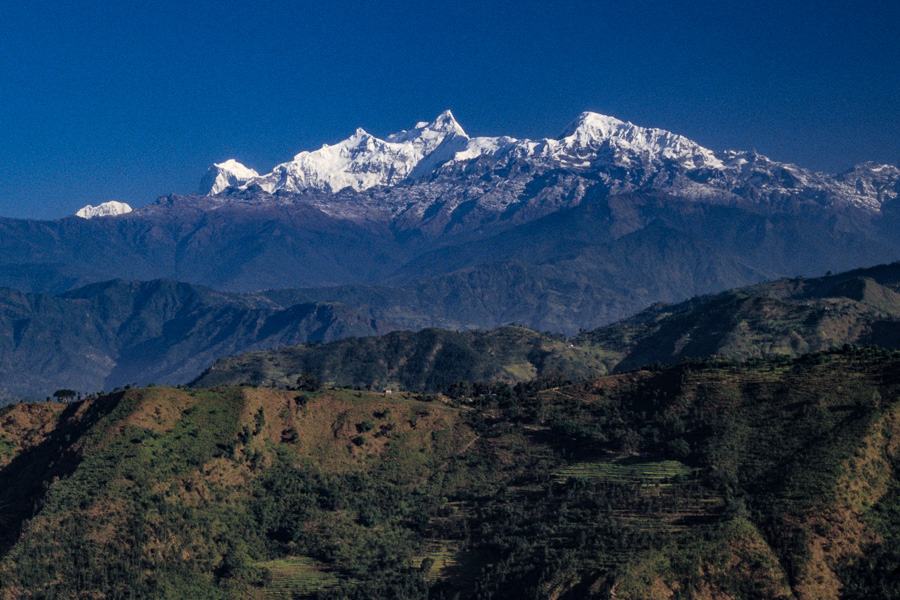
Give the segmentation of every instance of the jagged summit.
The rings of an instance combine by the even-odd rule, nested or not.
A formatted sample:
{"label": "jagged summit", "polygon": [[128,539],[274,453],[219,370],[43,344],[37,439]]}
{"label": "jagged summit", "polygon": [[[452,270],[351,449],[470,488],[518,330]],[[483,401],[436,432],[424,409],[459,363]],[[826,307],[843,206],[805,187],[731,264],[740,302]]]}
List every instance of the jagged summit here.
{"label": "jagged summit", "polygon": [[[319,150],[299,152],[290,162],[277,165],[271,173],[262,176],[234,160],[216,164],[208,170],[200,185],[201,194],[216,195],[230,186],[245,187],[254,184],[270,193],[280,190],[296,192],[306,189],[335,192],[348,187],[358,191],[381,185],[391,185],[411,176],[421,160],[432,155],[448,141],[454,152],[438,152],[448,160],[460,149],[469,138],[448,109],[440,114],[433,122],[418,122],[413,129],[400,131],[382,140],[359,128],[348,139],[333,145],[323,145]],[[432,167],[436,166],[433,159],[427,163]]]}
{"label": "jagged summit", "polygon": [[245,166],[232,158],[222,163],[217,163],[209,168],[201,180],[199,191],[200,194],[212,195],[217,194],[222,191],[231,186],[239,186],[252,179],[260,176],[258,172]]}
{"label": "jagged summit", "polygon": [[428,175],[445,164],[456,164],[485,157],[492,159],[507,156],[536,160],[569,168],[587,167],[599,161],[629,167],[643,166],[658,169],[662,161],[675,161],[686,169],[707,168],[723,169],[723,165],[713,152],[682,136],[660,129],[641,127],[614,117],[588,111],[581,113],[560,137],[534,141],[503,137],[469,137],[448,109],[431,122],[419,122],[410,130],[404,130],[380,139],[359,128],[348,139],[333,145],[323,145],[319,150],[301,152],[290,162],[277,165],[270,174],[260,176],[233,161],[213,166],[205,177],[200,191],[211,195],[219,193],[229,186],[247,187],[253,183],[269,193],[281,190],[296,192],[307,190],[336,192],[346,188],[361,191],[377,186],[391,185]]}
{"label": "jagged summit", "polygon": [[468,137],[463,129],[456,120],[450,110],[446,110],[439,115],[433,122],[421,122],[417,123],[413,130],[409,131],[404,130],[386,137],[387,141],[398,143],[420,139],[427,141],[443,140],[448,135],[455,135]]}
{"label": "jagged summit", "polygon": [[662,129],[641,127],[612,117],[592,112],[584,112],[567,129],[559,140],[562,148],[575,152],[604,148],[608,151],[609,157],[615,164],[630,166],[641,163],[659,163],[663,161],[675,161],[687,169],[709,168],[722,169],[723,165],[712,150],[705,148],[685,137]]}
{"label": "jagged summit", "polygon": [[[382,185],[392,185],[414,175],[414,170],[422,160],[436,153],[446,143],[454,141],[454,151],[460,145],[458,141],[469,139],[448,110],[429,123],[418,123],[412,130],[395,133],[382,140],[359,128],[348,139],[333,145],[323,145],[319,150],[299,152],[290,162],[277,165],[271,173],[237,182],[242,187],[255,184],[270,193],[280,190],[297,192],[309,189],[335,193],[347,187],[359,191]],[[222,188],[209,193],[218,193]]]}
{"label": "jagged summit", "polygon": [[[301,153],[262,176],[234,161],[214,165],[204,178],[201,193],[215,195],[231,186],[247,189],[256,186],[268,193],[316,191],[328,194],[350,189],[357,192],[424,179],[452,187],[463,185],[471,174],[497,170],[499,181],[507,178],[513,164],[532,172],[560,169],[602,181],[610,193],[631,192],[642,189],[662,189],[681,198],[727,202],[743,201],[758,204],[763,197],[779,203],[790,196],[827,204],[846,204],[877,211],[885,201],[896,198],[900,173],[897,168],[864,164],[838,176],[812,172],[793,165],[776,162],[754,152],[713,151],[681,135],[663,129],[642,127],[615,117],[588,111],[581,113],[559,137],[534,140],[505,137],[469,137],[448,109],[430,122],[422,122],[381,139],[360,128],[344,141]],[[472,188],[472,193],[495,210],[506,210],[509,202]],[[401,211],[409,202],[398,200],[389,211]],[[323,207],[327,212],[351,210],[346,206],[336,210],[327,201]]]}
{"label": "jagged summit", "polygon": [[84,219],[91,219],[101,217],[114,216],[132,212],[132,207],[125,203],[114,201],[108,201],[96,206],[87,205],[78,210],[74,215]]}

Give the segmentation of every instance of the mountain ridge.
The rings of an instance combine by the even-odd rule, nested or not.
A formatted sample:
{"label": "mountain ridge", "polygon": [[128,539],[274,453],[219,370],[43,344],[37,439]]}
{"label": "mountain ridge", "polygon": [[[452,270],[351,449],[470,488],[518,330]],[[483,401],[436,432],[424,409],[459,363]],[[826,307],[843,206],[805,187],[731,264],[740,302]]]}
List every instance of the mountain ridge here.
{"label": "mountain ridge", "polygon": [[248,387],[130,389],[68,403],[17,404],[0,410],[0,599],[17,600],[25,589],[34,595],[199,598],[265,597],[439,599],[450,597],[642,600],[682,596],[728,600],[829,600],[898,597],[900,483],[896,466],[900,456],[900,351],[847,348],[793,359],[778,357],[742,363],[712,359],[591,379],[570,386],[553,379],[513,388],[498,382],[454,386],[451,396],[320,388],[306,377],[301,390]]}
{"label": "mountain ridge", "polygon": [[97,206],[87,205],[78,210],[74,215],[78,217],[88,219],[126,214],[132,211],[131,205],[115,201],[109,201],[100,204]]}
{"label": "mountain ridge", "polygon": [[[249,383],[256,385],[289,386],[306,371],[333,385],[382,388],[400,387],[421,392],[447,391],[456,381],[503,381],[511,385],[553,376],[568,381],[638,369],[654,363],[663,365],[715,356],[732,361],[774,357],[794,357],[849,345],[872,346],[900,349],[900,262],[812,279],[782,279],[744,288],[697,297],[675,305],[658,304],[619,322],[569,337],[514,327],[454,333],[441,330],[397,331],[375,338],[341,340],[325,344],[254,352],[220,359],[190,385],[200,387]],[[272,299],[291,298],[287,291],[271,295]]]}
{"label": "mountain ridge", "polygon": [[[213,195],[169,195],[116,218],[39,221],[0,219],[0,284],[31,292],[55,294],[96,281],[173,279],[235,293],[292,288],[307,302],[340,301],[403,327],[493,328],[512,323],[570,334],[624,318],[656,302],[669,302],[785,276],[812,276],[900,259],[900,169],[867,163],[838,175],[821,174],[771,160],[752,152],[713,152],[679,135],[585,112],[559,138],[534,141],[509,138],[469,138],[449,112],[438,118],[381,140],[359,131],[350,144],[326,146],[324,179],[311,172],[313,187],[267,191],[236,163],[218,163],[211,181],[250,176],[241,187],[230,186]],[[328,180],[354,183],[334,193]],[[309,167],[316,151],[298,154]]]}
{"label": "mountain ridge", "polygon": [[[895,166],[861,163],[838,175],[830,176],[772,160],[753,152],[731,150],[714,152],[685,137],[662,129],[641,127],[612,117],[588,111],[581,113],[559,137],[531,140],[506,137],[469,137],[448,110],[431,122],[418,123],[414,129],[390,135],[381,140],[359,129],[349,138],[332,146],[324,145],[320,150],[300,152],[292,162],[280,164],[268,175],[250,176],[250,170],[232,160],[234,185],[241,188],[257,185],[266,192],[315,190],[337,192],[349,187],[358,193],[377,186],[389,186],[428,175],[438,177],[460,165],[479,161],[530,160],[547,167],[575,169],[614,167],[626,170],[615,192],[631,191],[642,185],[678,184],[684,196],[701,199],[768,177],[769,191],[789,194],[796,188],[823,189],[862,209],[877,211],[886,200],[897,198],[896,186],[900,173]],[[215,184],[207,192],[213,196],[228,188]],[[678,165],[674,173],[668,165]],[[856,181],[846,181],[855,173]],[[882,185],[875,184],[886,178]]]}
{"label": "mountain ridge", "polygon": [[166,383],[179,384],[192,379],[216,359],[245,349],[281,347],[287,344],[338,339],[349,336],[385,333],[393,329],[386,323],[365,317],[350,307],[332,303],[295,303],[284,306],[262,296],[229,294],[173,281],[135,282],[116,280],[88,285],[58,296],[28,294],[0,287],[0,402],[24,398],[43,398],[63,387],[85,393],[137,383]]}

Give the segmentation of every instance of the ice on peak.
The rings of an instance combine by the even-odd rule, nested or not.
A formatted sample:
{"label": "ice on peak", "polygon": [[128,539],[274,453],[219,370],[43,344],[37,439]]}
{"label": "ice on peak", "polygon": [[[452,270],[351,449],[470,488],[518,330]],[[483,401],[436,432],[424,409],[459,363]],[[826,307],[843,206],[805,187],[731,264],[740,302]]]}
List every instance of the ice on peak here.
{"label": "ice on peak", "polygon": [[247,167],[234,159],[229,159],[221,163],[215,163],[214,166],[224,170],[226,170],[239,176],[248,176],[246,177],[258,176],[258,173],[254,170]]}
{"label": "ice on peak", "polygon": [[582,155],[586,152],[595,152],[605,147],[611,160],[624,166],[632,166],[637,163],[647,164],[662,161],[676,161],[688,169],[699,168],[711,168],[722,169],[723,165],[713,152],[685,137],[662,129],[641,127],[613,117],[591,112],[583,112],[558,141],[562,149]]}
{"label": "ice on peak", "polygon": [[360,191],[381,185],[391,185],[429,171],[461,150],[469,139],[449,111],[445,111],[432,122],[420,122],[411,130],[393,134],[382,140],[359,128],[348,138],[333,145],[323,145],[319,150],[299,152],[291,162],[278,165],[270,174],[255,177],[241,184],[243,188],[254,183],[270,193],[280,190],[296,192],[308,189],[336,192],[348,187]]}
{"label": "ice on peak", "polygon": [[208,169],[201,180],[198,193],[208,195],[214,195],[219,193],[229,187],[234,186],[240,186],[251,179],[260,176],[255,170],[247,167],[241,163],[233,159],[229,159],[221,163],[216,163]]}
{"label": "ice on peak", "polygon": [[440,114],[429,127],[430,129],[443,131],[457,135],[466,136],[465,132],[456,120],[449,108]]}
{"label": "ice on peak", "polygon": [[867,161],[862,163],[858,164],[851,168],[849,172],[869,172],[874,173],[895,175],[900,173],[900,169],[896,166],[892,165],[879,163],[874,161]]}
{"label": "ice on peak", "polygon": [[405,130],[389,135],[385,140],[392,143],[401,143],[421,139],[425,139],[433,141],[438,140],[438,144],[432,144],[436,147],[447,136],[453,136],[468,137],[463,129],[456,120],[450,110],[446,110],[439,115],[434,121],[430,122],[423,121],[417,123],[413,129],[409,131]]}
{"label": "ice on peak", "polygon": [[605,138],[609,137],[626,126],[633,126],[632,124],[620,120],[614,117],[593,112],[587,111],[581,113],[578,117],[565,131],[561,137],[568,138],[574,135],[588,135],[595,138]]}
{"label": "ice on peak", "polygon": [[116,201],[108,201],[96,206],[87,205],[77,211],[75,216],[85,219],[91,219],[101,217],[115,216],[132,212],[132,208],[128,204]]}

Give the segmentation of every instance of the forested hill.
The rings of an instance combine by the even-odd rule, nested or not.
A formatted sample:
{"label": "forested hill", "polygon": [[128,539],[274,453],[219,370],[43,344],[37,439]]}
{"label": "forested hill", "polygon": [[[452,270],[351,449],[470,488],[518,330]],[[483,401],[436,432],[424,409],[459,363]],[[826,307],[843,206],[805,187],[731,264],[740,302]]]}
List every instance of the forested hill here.
{"label": "forested hill", "polygon": [[252,352],[219,360],[190,385],[197,387],[244,384],[284,387],[293,385],[299,375],[308,372],[334,385],[380,389],[406,389],[426,391],[445,390],[458,381],[501,381],[517,383],[552,374],[569,380],[582,379],[607,372],[617,359],[616,355],[581,346],[577,347],[561,335],[541,334],[519,326],[484,331],[456,332],[437,329],[426,329],[418,332],[396,331],[377,337],[353,338],[325,344],[297,346],[267,351]]}
{"label": "forested hill", "polygon": [[684,359],[716,355],[741,359],[762,356],[795,356],[850,344],[900,348],[900,262],[826,277],[785,279],[693,299],[676,305],[656,305],[629,319],[567,339],[559,335],[541,334],[516,327],[461,333],[430,329],[415,333],[394,332],[380,338],[348,339],[326,344],[256,352],[220,359],[193,384],[199,386],[248,383],[281,386],[292,385],[298,376],[306,371],[331,384],[377,388],[398,387],[429,392],[448,389],[454,382],[500,380],[513,384],[552,374],[570,381],[655,363],[673,364]]}
{"label": "forested hill", "polygon": [[223,356],[273,348],[289,348],[222,359],[197,382],[201,385],[245,383],[291,385],[302,372],[314,372],[320,379],[338,385],[393,387],[430,391],[445,389],[457,380],[501,380],[513,384],[552,373],[572,381],[656,362],[667,364],[691,357],[718,355],[742,358],[780,354],[795,355],[849,344],[894,347],[900,346],[900,263],[812,279],[786,279],[696,299],[677,305],[657,305],[625,321],[568,339],[559,334],[539,334],[516,326],[468,333],[429,329],[414,333],[398,332],[383,338],[346,340],[294,349],[291,344],[332,341],[353,336],[378,336],[396,327],[396,322],[372,319],[368,309],[361,311],[342,304],[305,304],[289,293],[226,294],[198,286],[162,280],[147,282],[113,281],[90,285],[55,297],[0,289],[0,402],[21,398],[43,398],[62,388],[87,393],[137,383],[186,383]]}
{"label": "forested hill", "polygon": [[497,385],[456,399],[335,389],[302,392],[261,388],[135,389],[69,404],[19,404],[0,410],[0,598],[396,598],[589,598],[625,600],[673,598],[848,600],[900,597],[900,469],[900,352],[850,349],[791,359],[759,359],[748,362],[694,361],[669,368],[630,372],[557,388]]}
{"label": "forested hill", "polygon": [[616,368],[624,370],[655,362],[672,363],[686,358],[718,355],[743,359],[755,356],[789,355],[794,356],[848,344],[900,348],[900,263],[893,263],[824,277],[783,279],[763,284],[700,297],[675,305],[657,305],[621,322],[577,336],[572,342],[576,345],[593,345],[623,355]]}

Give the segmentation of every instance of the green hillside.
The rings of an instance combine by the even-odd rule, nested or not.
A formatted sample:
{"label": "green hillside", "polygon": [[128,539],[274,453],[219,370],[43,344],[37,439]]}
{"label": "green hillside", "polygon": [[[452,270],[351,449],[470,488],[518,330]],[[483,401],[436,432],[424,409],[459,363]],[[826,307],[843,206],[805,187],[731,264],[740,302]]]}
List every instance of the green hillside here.
{"label": "green hillside", "polygon": [[694,299],[677,305],[658,305],[621,322],[583,334],[572,340],[575,345],[594,345],[624,355],[617,368],[623,371],[654,362],[669,364],[688,358],[718,355],[744,359],[754,356],[788,355],[793,356],[848,344],[900,347],[900,264],[893,264],[811,279],[786,279]]}
{"label": "green hillside", "polygon": [[560,335],[542,334],[520,327],[507,327],[489,331],[455,332],[430,328],[417,332],[397,331],[378,337],[353,338],[320,345],[308,345],[248,353],[219,360],[191,384],[197,387],[246,384],[284,387],[293,385],[301,373],[310,372],[329,384],[381,390],[400,389],[428,391],[446,390],[457,381],[503,381],[512,384],[551,374],[561,379],[578,380],[606,372],[620,360],[621,355],[595,346],[575,345]]}
{"label": "green hillside", "polygon": [[18,404],[0,411],[0,598],[616,598],[820,599],[898,597],[900,549],[900,352],[854,348],[796,358],[756,359],[748,362],[704,361],[597,378],[560,388],[545,384],[476,386],[457,398],[331,389],[303,392],[266,388],[136,389],[70,404]]}

